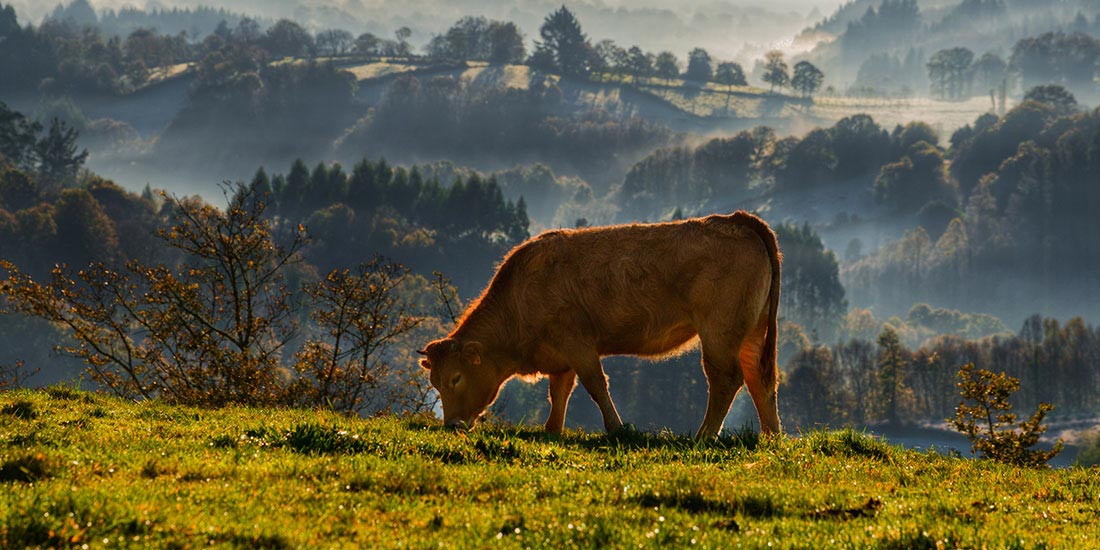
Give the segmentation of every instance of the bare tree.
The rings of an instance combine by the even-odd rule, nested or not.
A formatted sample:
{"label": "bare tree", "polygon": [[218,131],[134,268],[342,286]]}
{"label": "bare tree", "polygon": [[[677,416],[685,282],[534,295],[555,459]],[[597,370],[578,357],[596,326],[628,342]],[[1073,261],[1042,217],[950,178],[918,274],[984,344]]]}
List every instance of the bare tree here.
{"label": "bare tree", "polygon": [[271,238],[270,221],[263,216],[264,203],[243,186],[223,188],[229,203],[224,211],[197,200],[164,195],[175,219],[172,227],[156,232],[168,247],[183,254],[177,266],[145,265],[133,259],[119,270],[99,262],[74,273],[63,266],[55,266],[47,283],[38,283],[8,262],[0,262],[8,277],[0,282],[0,295],[7,296],[9,309],[48,320],[67,329],[76,343],[61,350],[86,361],[92,378],[119,395],[131,398],[161,397],[180,403],[217,406],[234,403],[270,404],[282,401],[281,354],[297,331],[290,291],[284,283],[284,268],[298,261],[305,236],[300,229],[289,246],[278,246]]}
{"label": "bare tree", "polygon": [[408,269],[377,257],[353,271],[346,269],[331,272],[323,281],[305,286],[305,292],[313,302],[312,317],[320,333],[309,339],[296,355],[295,369],[299,375],[299,391],[291,392],[299,405],[328,406],[338,410],[360,412],[403,410],[408,408],[403,397],[405,381],[394,382],[393,378],[399,374],[399,368],[392,362],[391,348],[399,339],[421,323],[421,318],[410,314],[410,305],[400,297],[400,290],[408,275]]}

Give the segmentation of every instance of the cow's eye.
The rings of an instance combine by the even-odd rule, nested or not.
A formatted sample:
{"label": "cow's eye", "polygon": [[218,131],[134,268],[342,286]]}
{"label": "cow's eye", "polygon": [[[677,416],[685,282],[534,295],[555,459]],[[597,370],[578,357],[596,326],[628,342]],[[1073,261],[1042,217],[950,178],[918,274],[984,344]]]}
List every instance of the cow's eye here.
{"label": "cow's eye", "polygon": [[457,373],[452,377],[451,382],[451,386],[453,387],[457,385],[461,379],[462,377],[461,373]]}

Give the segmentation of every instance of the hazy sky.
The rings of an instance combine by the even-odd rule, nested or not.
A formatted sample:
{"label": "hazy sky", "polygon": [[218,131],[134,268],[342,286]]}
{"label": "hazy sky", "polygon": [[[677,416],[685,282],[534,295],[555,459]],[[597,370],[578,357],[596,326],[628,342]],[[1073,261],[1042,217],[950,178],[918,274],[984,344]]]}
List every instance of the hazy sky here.
{"label": "hazy sky", "polygon": [[[565,0],[565,4],[577,4],[600,3],[607,5],[627,7],[638,7],[642,6],[668,8],[687,6],[694,8],[704,8],[708,5],[719,5],[723,4],[741,7],[760,7],[772,10],[795,10],[806,13],[816,7],[823,13],[829,14],[846,0],[619,0],[573,1]],[[186,6],[205,5],[234,7],[242,2],[227,0],[89,0],[97,8],[118,8],[124,6],[165,6],[182,5]],[[72,0],[10,0],[4,3],[10,3],[30,14],[36,19],[59,3],[67,3]],[[296,1],[276,0],[272,4],[295,4],[312,7],[347,4],[349,0],[300,0]],[[405,0],[364,0],[363,4],[401,5]],[[466,1],[462,4],[471,5],[478,3]]]}

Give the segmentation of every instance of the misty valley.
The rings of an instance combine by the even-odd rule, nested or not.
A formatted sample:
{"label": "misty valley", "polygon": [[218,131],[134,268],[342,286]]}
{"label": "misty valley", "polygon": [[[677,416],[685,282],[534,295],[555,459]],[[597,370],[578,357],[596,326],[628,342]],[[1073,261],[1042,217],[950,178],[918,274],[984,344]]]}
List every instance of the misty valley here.
{"label": "misty valley", "polygon": [[[257,511],[267,496],[236,505],[247,520],[202,519],[212,505],[196,503],[181,517],[211,527],[207,546],[288,548],[312,544],[420,547],[448,538],[458,547],[578,547],[771,545],[787,547],[1092,547],[1085,517],[1099,509],[1094,474],[1100,462],[1100,18],[1099,0],[856,0],[582,1],[180,0],[173,2],[70,0],[53,3],[0,0],[0,417],[0,481],[21,489],[0,500],[0,546],[37,548],[78,546],[191,547],[207,536],[163,514],[146,527],[118,523],[137,512],[90,493],[45,505],[65,475],[89,479],[106,463],[133,478],[103,478],[142,503],[149,485],[222,479],[238,488],[296,467],[305,473],[280,485],[296,518],[316,517],[314,505],[298,499],[307,482],[347,528],[273,525]],[[714,354],[700,329],[647,357],[605,356],[607,401],[578,366],[579,382],[532,368],[511,374],[480,410],[462,414],[466,435],[443,431],[460,377],[439,365],[493,366],[497,351],[462,343],[463,324],[495,304],[502,284],[540,303],[514,304],[502,326],[523,335],[547,301],[559,300],[561,324],[513,345],[570,363],[552,343],[610,311],[635,306],[644,322],[621,330],[656,335],[657,320],[680,315],[680,289],[659,305],[599,303],[619,283],[643,288],[687,246],[648,245],[656,259],[524,261],[553,276],[516,276],[509,262],[549,239],[612,236],[611,227],[708,227],[738,210],[760,216],[779,244],[778,313],[765,344],[746,343],[734,365],[774,351],[783,436],[769,435],[754,376],[728,407],[715,406]],[[68,449],[107,418],[134,418],[125,430],[179,430],[173,453],[154,459],[106,434],[121,458],[75,456]],[[735,494],[689,477],[690,468],[736,485],[757,464],[780,482],[773,492],[757,479]],[[542,483],[563,468],[603,488],[599,495]],[[690,440],[700,422],[729,409],[714,442]],[[804,461],[819,486],[800,494],[790,470]],[[939,494],[955,463],[972,488]],[[593,501],[588,533],[565,500]],[[742,275],[753,261],[716,255],[707,259]],[[349,497],[365,498],[385,519],[367,523]],[[1058,526],[1029,531],[1028,516],[1065,518]],[[415,522],[417,534],[384,536],[394,523]],[[468,499],[461,521],[439,510]],[[570,303],[570,280],[590,292]],[[609,424],[610,397],[625,427]],[[526,514],[514,503],[545,499]],[[541,496],[522,495],[510,474]],[[724,289],[730,303],[757,303]]]}

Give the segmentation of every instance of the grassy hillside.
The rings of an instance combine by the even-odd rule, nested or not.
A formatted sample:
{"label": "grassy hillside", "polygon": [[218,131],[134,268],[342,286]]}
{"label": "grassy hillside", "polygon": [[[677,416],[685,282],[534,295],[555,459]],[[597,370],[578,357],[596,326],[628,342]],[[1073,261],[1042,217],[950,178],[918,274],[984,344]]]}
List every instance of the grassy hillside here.
{"label": "grassy hillside", "polygon": [[992,548],[1083,547],[1096,545],[1095,519],[1100,511],[1100,477],[1095,470],[1028,471],[991,463],[905,451],[852,432],[815,433],[804,437],[759,441],[749,433],[700,444],[679,437],[631,434],[615,437],[577,432],[554,438],[528,428],[488,427],[463,435],[440,430],[432,420],[361,420],[308,411],[235,409],[212,411],[137,403],[56,388],[48,391],[0,393],[0,547],[261,547],[476,548],[733,547],[988,547]]}

